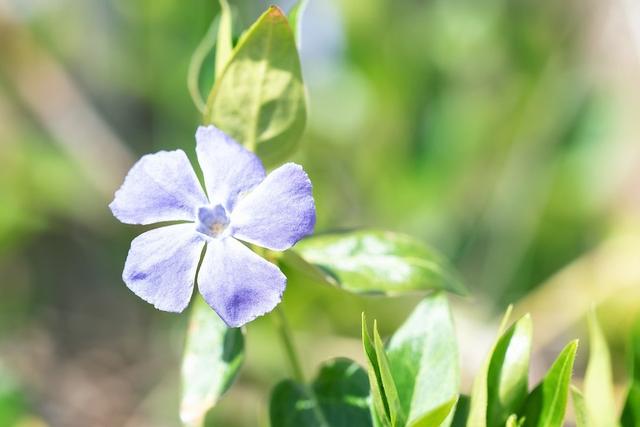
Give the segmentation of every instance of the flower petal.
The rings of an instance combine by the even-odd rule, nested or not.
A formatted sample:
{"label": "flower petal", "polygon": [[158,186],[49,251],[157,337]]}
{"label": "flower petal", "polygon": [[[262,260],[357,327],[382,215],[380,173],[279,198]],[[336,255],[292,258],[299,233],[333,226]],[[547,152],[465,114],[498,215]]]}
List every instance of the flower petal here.
{"label": "flower petal", "polygon": [[193,224],[177,224],[158,228],[144,233],[135,238],[132,242],[125,265],[123,273],[123,279],[127,285],[134,293],[160,310],[174,312],[182,312],[190,301],[193,289],[197,267],[204,244],[204,240],[195,233]]}
{"label": "flower petal", "polygon": [[256,187],[253,191],[239,201],[231,216],[232,235],[241,240],[274,250],[287,250],[303,237],[312,233],[315,223],[315,206],[312,194],[311,182],[301,166],[293,163],[287,163],[270,173],[263,182]]}
{"label": "flower petal", "polygon": [[243,147],[223,132],[211,125],[206,127],[199,127],[196,134],[198,160],[202,169],[208,195],[212,204],[222,204],[229,212],[233,207],[239,194],[250,190],[262,181],[266,175],[261,162],[257,156]]}
{"label": "flower petal", "polygon": [[262,258],[238,241],[232,238],[209,241],[198,276],[198,283],[199,291],[207,302],[230,327],[239,327],[264,314],[269,312],[279,303],[286,284],[286,278],[278,267]]}
{"label": "flower petal", "polygon": [[208,203],[207,199],[185,153],[181,150],[165,151],[143,156],[129,171],[122,186],[115,194],[115,198],[109,206],[115,217],[124,223],[133,224],[150,224],[164,221],[187,220],[193,220],[197,207]]}

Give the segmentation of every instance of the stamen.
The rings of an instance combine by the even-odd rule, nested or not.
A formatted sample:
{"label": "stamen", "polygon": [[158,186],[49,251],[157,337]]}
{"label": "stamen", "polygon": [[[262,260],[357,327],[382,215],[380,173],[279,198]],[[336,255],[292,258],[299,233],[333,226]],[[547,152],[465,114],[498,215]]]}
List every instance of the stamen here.
{"label": "stamen", "polygon": [[222,236],[229,224],[229,219],[226,211],[222,205],[216,205],[214,206],[203,206],[198,209],[197,215],[198,219],[196,223],[196,230],[199,232],[208,236],[216,238]]}

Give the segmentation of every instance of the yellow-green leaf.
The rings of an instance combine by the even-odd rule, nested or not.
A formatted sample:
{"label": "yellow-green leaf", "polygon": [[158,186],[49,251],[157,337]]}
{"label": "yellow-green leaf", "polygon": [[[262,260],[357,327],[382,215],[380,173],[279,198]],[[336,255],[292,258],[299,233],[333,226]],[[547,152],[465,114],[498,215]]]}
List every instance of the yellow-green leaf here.
{"label": "yellow-green leaf", "polygon": [[574,386],[571,386],[571,392],[576,423],[576,427],[589,427],[587,412],[584,400],[584,396],[578,388]]}
{"label": "yellow-green leaf", "polygon": [[589,316],[589,324],[590,354],[584,381],[584,397],[587,410],[589,425],[595,427],[617,427],[618,425],[613,389],[610,356],[608,346],[594,310],[592,310]]}
{"label": "yellow-green leaf", "polygon": [[257,20],[241,38],[209,95],[203,119],[205,124],[213,124],[250,150],[257,152],[267,166],[281,162],[293,152],[306,124],[306,103],[300,63],[293,33],[285,16],[278,7],[272,6]]}

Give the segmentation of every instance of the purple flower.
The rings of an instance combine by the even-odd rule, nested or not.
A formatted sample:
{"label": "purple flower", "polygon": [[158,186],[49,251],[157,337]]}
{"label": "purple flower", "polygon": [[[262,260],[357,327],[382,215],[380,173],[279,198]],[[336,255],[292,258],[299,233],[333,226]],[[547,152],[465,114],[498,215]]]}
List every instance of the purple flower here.
{"label": "purple flower", "polygon": [[213,126],[198,128],[196,135],[198,160],[203,172],[207,198],[186,155],[182,150],[160,152],[144,156],[132,167],[110,206],[115,217],[126,224],[149,224],[175,220],[182,223],[160,227],[144,233],[133,240],[123,271],[123,280],[134,293],[160,310],[182,312],[190,301],[201,253],[206,249],[198,275],[198,289],[207,302],[229,326],[238,327],[270,311],[279,303],[286,284],[286,278],[278,267],[259,256],[240,241],[277,251],[286,250],[312,231],[315,223],[315,210],[311,182],[300,165],[288,163],[276,169],[267,176],[259,158]]}

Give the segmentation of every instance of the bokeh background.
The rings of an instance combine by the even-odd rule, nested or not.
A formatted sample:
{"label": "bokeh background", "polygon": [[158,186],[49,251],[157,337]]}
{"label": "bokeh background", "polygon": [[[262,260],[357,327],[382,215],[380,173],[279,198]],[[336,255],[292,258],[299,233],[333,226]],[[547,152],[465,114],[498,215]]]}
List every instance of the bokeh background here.
{"label": "bokeh background", "polygon": [[[613,348],[615,379],[622,378],[625,336],[640,307],[640,3],[634,0],[311,0],[303,19],[301,55],[309,96],[309,124],[296,158],[312,177],[318,209],[318,230],[366,226],[407,232],[426,240],[453,261],[471,292],[470,298],[452,298],[462,354],[463,386],[466,390],[495,333],[497,319],[510,302],[517,313],[532,312],[535,330],[534,381],[569,338],[584,337],[584,313],[596,304]],[[143,153],[181,147],[194,158],[194,132],[200,118],[190,99],[185,83],[190,56],[218,10],[215,0],[0,0],[0,426],[178,426],[179,367],[187,316],[159,312],[130,293],[119,278],[130,240],[143,229],[119,224],[106,208],[129,167]],[[291,319],[307,373],[312,374],[318,361],[343,354],[362,361],[359,339],[360,312],[364,310],[390,334],[417,301],[415,296],[389,300],[357,297],[292,278],[283,305]],[[247,361],[238,382],[211,415],[210,425],[234,427],[266,425],[268,389],[289,373],[268,315],[248,327]],[[269,5],[262,0],[234,0],[236,37]],[[211,58],[205,65],[202,89],[207,91],[213,75]],[[575,380],[580,383],[587,347],[582,343]]]}

